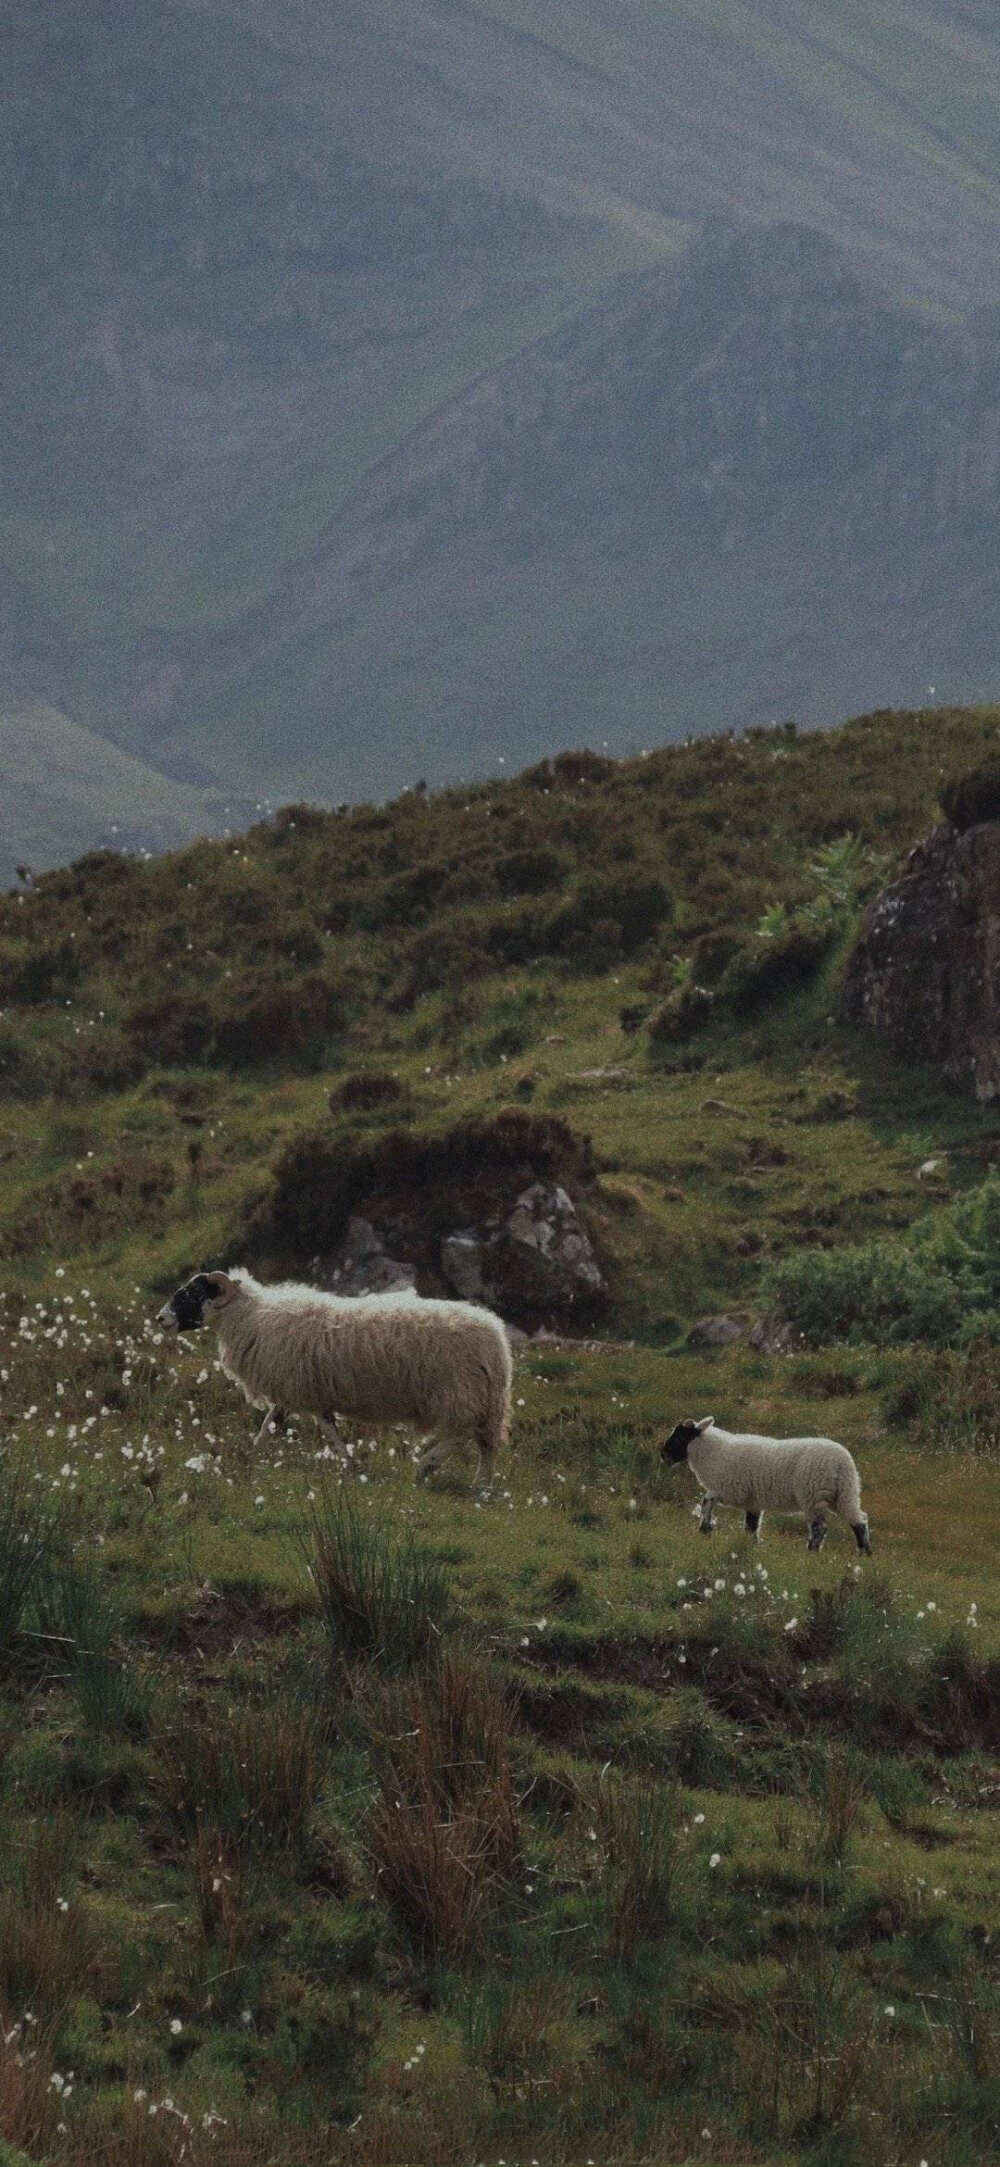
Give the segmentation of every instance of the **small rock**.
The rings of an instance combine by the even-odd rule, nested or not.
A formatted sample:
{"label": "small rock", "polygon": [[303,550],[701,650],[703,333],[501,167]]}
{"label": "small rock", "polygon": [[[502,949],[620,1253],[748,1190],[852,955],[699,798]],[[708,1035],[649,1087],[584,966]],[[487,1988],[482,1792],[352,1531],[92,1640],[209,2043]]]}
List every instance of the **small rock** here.
{"label": "small rock", "polygon": [[798,1335],[790,1324],[776,1315],[765,1315],[754,1321],[748,1336],[748,1343],[756,1352],[770,1354],[789,1353],[796,1343]]}
{"label": "small rock", "polygon": [[722,1348],[734,1344],[744,1336],[746,1328],[742,1322],[726,1313],[697,1321],[687,1334],[686,1344],[694,1350]]}
{"label": "small rock", "polygon": [[358,1215],[350,1218],[339,1247],[329,1259],[314,1259],[313,1269],[316,1282],[338,1294],[352,1296],[415,1289],[417,1275],[414,1266],[391,1256],[386,1250],[383,1237],[370,1221]]}
{"label": "small rock", "polygon": [[464,1300],[480,1301],[487,1298],[483,1275],[484,1247],[482,1236],[475,1230],[455,1232],[444,1238],[441,1244],[441,1270],[450,1287]]}

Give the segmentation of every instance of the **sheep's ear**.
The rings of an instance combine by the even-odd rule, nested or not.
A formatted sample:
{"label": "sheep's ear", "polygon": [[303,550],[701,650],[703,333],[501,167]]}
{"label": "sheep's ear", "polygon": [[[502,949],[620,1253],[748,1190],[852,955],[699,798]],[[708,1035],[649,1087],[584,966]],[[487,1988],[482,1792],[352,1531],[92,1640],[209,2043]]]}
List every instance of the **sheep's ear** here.
{"label": "sheep's ear", "polygon": [[694,1429],[698,1435],[714,1424],[714,1416],[710,1416],[712,1415],[698,1419],[693,1425]]}
{"label": "sheep's ear", "polygon": [[212,1290],[211,1299],[220,1306],[225,1306],[234,1299],[237,1292],[236,1284],[223,1271],[212,1271],[203,1275]]}

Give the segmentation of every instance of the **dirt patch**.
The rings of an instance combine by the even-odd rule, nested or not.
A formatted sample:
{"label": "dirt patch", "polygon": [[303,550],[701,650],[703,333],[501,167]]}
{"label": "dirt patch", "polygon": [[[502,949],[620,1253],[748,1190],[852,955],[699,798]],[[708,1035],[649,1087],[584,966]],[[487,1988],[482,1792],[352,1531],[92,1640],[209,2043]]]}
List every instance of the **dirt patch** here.
{"label": "dirt patch", "polygon": [[181,1615],[145,1621],[141,1637],[162,1647],[165,1652],[211,1660],[233,1656],[259,1647],[268,1640],[298,1632],[304,1616],[313,1614],[306,1603],[283,1603],[253,1590],[219,1591],[207,1586],[201,1590],[194,1604]]}

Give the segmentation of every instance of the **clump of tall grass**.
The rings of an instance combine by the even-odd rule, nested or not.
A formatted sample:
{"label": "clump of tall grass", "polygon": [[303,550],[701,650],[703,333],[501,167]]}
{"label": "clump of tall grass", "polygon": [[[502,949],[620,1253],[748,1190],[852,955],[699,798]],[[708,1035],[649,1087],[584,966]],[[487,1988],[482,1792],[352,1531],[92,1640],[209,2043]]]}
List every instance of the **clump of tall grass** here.
{"label": "clump of tall grass", "polygon": [[5,1468],[0,1483],[0,1664],[8,1666],[20,1646],[28,1610],[58,1536],[56,1524],[20,1471]]}
{"label": "clump of tall grass", "polygon": [[361,1707],[380,1784],[369,1827],[369,1843],[380,1887],[412,1942],[427,1957],[457,1957],[483,1944],[494,1900],[519,1853],[520,1815],[511,1755],[512,1717],[508,1702],[479,1665],[447,1652],[439,1664],[408,1682],[370,1687]]}
{"label": "clump of tall grass", "polygon": [[625,1782],[613,1775],[601,1785],[595,1810],[600,1862],[601,1890],[610,1949],[617,1960],[627,1962],[633,1957],[640,1942],[661,1938],[671,1927],[676,1916],[679,1845],[679,1817],[675,1789],[653,1778],[644,1777]]}
{"label": "clump of tall grass", "polygon": [[331,1497],[328,1493],[314,1511],[305,1554],[335,1658],[344,1666],[370,1662],[390,1671],[408,1668],[438,1655],[451,1615],[451,1596],[445,1567],[418,1546],[409,1532],[399,1534],[370,1506],[361,1506],[345,1489]]}
{"label": "clump of tall grass", "polygon": [[26,2154],[34,2160],[47,2152],[59,2110],[57,2094],[51,2082],[54,2066],[51,2025],[29,2024],[25,2017],[14,2018],[9,2004],[0,2000],[0,2156],[16,2167]]}
{"label": "clump of tall grass", "polygon": [[42,2024],[55,2023],[72,1997],[95,1953],[94,1933],[84,1905],[73,1895],[74,1859],[79,1834],[70,1818],[62,1814],[37,1822],[16,1845],[8,1844],[5,1861],[6,1886],[0,1892],[0,2006],[20,2012],[30,2010]]}
{"label": "clump of tall grass", "polygon": [[217,1844],[222,1855],[296,1850],[304,1844],[322,1776],[323,1720],[313,1708],[279,1697],[249,1700],[241,1706],[196,1711],[179,1703],[173,1721],[154,1742],[158,1788],[177,1827],[196,1843]]}
{"label": "clump of tall grass", "polygon": [[127,1646],[121,1616],[93,1569],[69,1550],[50,1549],[39,1575],[34,1604],[35,1641],[49,1671],[64,1680],[89,1728],[102,1736],[138,1738],[146,1735],[152,1711],[153,1683],[147,1665]]}

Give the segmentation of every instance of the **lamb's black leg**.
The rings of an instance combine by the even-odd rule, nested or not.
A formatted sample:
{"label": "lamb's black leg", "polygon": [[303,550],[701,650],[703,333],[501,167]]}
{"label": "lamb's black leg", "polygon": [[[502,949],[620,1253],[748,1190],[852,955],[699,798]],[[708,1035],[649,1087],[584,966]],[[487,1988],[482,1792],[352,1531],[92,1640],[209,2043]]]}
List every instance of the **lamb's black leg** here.
{"label": "lamb's black leg", "polygon": [[809,1537],[807,1547],[809,1551],[817,1551],[821,1549],[827,1533],[827,1525],[824,1513],[819,1513],[811,1522],[809,1526]]}
{"label": "lamb's black leg", "polygon": [[716,1520],[714,1508],[718,1500],[707,1493],[702,1500],[699,1523],[701,1534],[708,1536],[716,1526]]}
{"label": "lamb's black leg", "polygon": [[762,1514],[748,1509],[745,1514],[745,1529],[748,1534],[755,1537],[758,1535]]}

